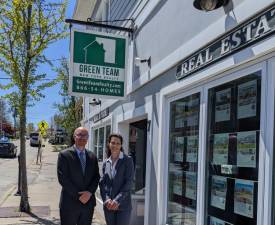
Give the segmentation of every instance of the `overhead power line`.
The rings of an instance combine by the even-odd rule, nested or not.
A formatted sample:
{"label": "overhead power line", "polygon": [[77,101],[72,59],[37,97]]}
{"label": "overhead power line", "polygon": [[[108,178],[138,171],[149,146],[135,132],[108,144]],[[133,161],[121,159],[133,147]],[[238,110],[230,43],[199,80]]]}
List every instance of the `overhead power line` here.
{"label": "overhead power line", "polygon": [[[51,78],[45,78],[43,79],[38,80],[41,81],[50,81],[55,80],[57,79]],[[2,80],[11,80],[11,78],[0,78]]]}

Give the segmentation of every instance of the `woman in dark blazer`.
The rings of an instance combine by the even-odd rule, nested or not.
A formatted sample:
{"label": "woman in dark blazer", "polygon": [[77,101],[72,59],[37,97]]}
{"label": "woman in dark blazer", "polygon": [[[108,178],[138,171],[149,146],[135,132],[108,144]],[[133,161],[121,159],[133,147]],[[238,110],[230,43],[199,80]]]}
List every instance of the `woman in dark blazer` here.
{"label": "woman in dark blazer", "polygon": [[133,182],[134,172],[134,167],[132,158],[123,153],[122,145],[123,143],[123,139],[121,135],[117,134],[111,134],[108,139],[107,152],[107,159],[104,161],[102,169],[103,171],[99,186],[100,186],[100,191],[103,202],[105,218],[107,225],[129,225],[130,221],[131,211],[132,207],[131,202],[131,191]]}

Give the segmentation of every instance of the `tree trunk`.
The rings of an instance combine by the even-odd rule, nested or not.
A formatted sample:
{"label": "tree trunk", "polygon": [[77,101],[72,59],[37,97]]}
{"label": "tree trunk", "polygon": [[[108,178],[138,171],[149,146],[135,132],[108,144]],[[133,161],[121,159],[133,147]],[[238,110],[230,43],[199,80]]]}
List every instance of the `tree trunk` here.
{"label": "tree trunk", "polygon": [[29,213],[30,211],[30,207],[28,199],[28,190],[27,177],[26,158],[26,144],[25,140],[26,130],[26,97],[22,92],[22,96],[20,104],[20,152],[20,156],[21,176],[21,193],[20,210],[21,212],[25,212]]}

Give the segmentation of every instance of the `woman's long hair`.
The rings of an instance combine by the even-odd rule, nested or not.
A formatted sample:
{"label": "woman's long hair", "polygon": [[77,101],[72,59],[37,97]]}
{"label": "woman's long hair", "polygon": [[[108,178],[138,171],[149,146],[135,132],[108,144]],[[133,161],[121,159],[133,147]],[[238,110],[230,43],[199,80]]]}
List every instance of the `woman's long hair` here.
{"label": "woman's long hair", "polygon": [[[109,147],[110,141],[111,143],[111,138],[114,137],[120,139],[121,143],[121,146],[123,143],[123,138],[120,134],[116,133],[111,133],[108,138],[108,142],[106,148],[106,154],[108,159],[111,155],[111,151]],[[122,145],[120,150],[122,153],[123,151]]]}

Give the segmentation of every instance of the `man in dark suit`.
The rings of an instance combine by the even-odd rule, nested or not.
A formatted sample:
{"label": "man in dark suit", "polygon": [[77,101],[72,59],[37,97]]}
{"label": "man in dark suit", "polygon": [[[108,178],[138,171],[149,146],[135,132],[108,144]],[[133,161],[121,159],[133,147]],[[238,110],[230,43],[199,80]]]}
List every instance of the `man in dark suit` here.
{"label": "man in dark suit", "polygon": [[61,225],[91,225],[95,205],[96,205],[95,195],[100,177],[97,158],[92,152],[86,150],[85,147],[89,137],[87,128],[79,127],[74,132],[74,138],[75,144],[71,147],[60,152],[58,157],[57,168],[58,180],[62,187],[60,201],[60,213]]}

